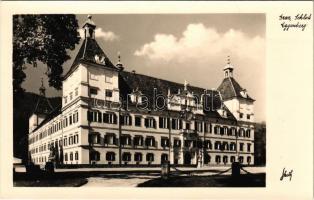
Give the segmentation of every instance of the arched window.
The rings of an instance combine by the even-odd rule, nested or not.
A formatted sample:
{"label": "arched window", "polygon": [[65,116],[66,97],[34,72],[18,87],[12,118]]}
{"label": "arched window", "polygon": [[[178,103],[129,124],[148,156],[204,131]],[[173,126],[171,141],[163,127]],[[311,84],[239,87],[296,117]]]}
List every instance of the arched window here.
{"label": "arched window", "polygon": [[210,149],[212,149],[212,145],[210,140],[205,140],[205,143],[204,141],[205,148]]}
{"label": "arched window", "polygon": [[223,141],[221,150],[229,150],[229,147],[228,142],[224,142]]}
{"label": "arched window", "polygon": [[137,162],[141,162],[142,160],[142,153],[136,152],[134,155],[134,160]]}
{"label": "arched window", "polygon": [[214,129],[214,134],[219,134],[220,126],[215,126]]}
{"label": "arched window", "polygon": [[91,153],[90,151],[90,160],[97,161],[101,160],[100,159],[100,153],[96,151],[92,151]]}
{"label": "arched window", "polygon": [[234,128],[231,128],[231,134],[232,136],[236,136],[237,132],[236,128],[232,127]]}
{"label": "arched window", "polygon": [[248,155],[247,160],[248,165],[250,165],[251,161],[251,157],[249,156]]}
{"label": "arched window", "polygon": [[223,163],[226,165],[228,161],[228,156],[223,156]]}
{"label": "arched window", "polygon": [[115,161],[115,153],[113,152],[107,152],[106,155],[106,160],[109,161]]}
{"label": "arched window", "polygon": [[204,164],[206,164],[210,163],[211,158],[209,154],[207,153],[205,153],[204,156]]}
{"label": "arched window", "polygon": [[215,150],[217,150],[221,149],[221,142],[220,141],[216,141],[215,144]]}
{"label": "arched window", "polygon": [[229,131],[229,130],[227,126],[224,126],[224,135],[228,135]]}
{"label": "arched window", "polygon": [[231,142],[230,145],[230,150],[232,151],[236,150],[236,144],[233,142]]}
{"label": "arched window", "polygon": [[166,162],[164,161],[168,161],[168,154],[162,154],[161,157],[161,163]]}
{"label": "arched window", "polygon": [[77,150],[75,153],[75,160],[79,160],[79,154]]}
{"label": "arched window", "polygon": [[245,131],[242,127],[240,130],[239,128],[239,137],[244,137]]}
{"label": "arched window", "polygon": [[122,160],[125,161],[131,161],[131,153],[127,152],[124,152],[122,156]]}
{"label": "arched window", "polygon": [[218,165],[221,161],[221,157],[218,155],[216,155],[215,160]]}
{"label": "arched window", "polygon": [[147,153],[146,156],[146,161],[151,162],[155,161],[154,160],[154,154],[152,153]]}
{"label": "arched window", "polygon": [[243,163],[243,156],[239,156],[239,162],[242,163]]}
{"label": "arched window", "polygon": [[246,137],[250,138],[250,129],[247,129],[246,132]]}

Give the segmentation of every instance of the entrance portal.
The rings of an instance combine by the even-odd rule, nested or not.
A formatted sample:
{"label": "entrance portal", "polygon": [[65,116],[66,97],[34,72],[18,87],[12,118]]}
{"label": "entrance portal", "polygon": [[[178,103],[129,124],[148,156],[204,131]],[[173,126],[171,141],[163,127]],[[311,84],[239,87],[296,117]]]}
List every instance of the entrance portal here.
{"label": "entrance portal", "polygon": [[188,152],[187,151],[184,155],[184,164],[189,165],[191,164],[191,154]]}

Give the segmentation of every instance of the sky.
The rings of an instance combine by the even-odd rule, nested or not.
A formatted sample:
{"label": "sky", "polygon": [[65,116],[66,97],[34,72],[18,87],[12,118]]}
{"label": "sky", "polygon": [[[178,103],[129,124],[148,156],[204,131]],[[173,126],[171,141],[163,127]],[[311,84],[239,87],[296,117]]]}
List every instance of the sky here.
{"label": "sky", "polygon": [[[96,40],[112,62],[117,64],[117,55],[120,51],[122,64],[128,72],[134,70],[138,73],[182,83],[186,80],[191,85],[209,89],[217,88],[223,79],[223,68],[227,62],[227,56],[230,56],[231,63],[234,67],[234,77],[242,87],[246,89],[249,95],[254,98],[255,120],[258,122],[266,120],[266,55],[265,36],[266,20],[264,14],[104,14],[102,15],[93,15],[92,19],[96,25]],[[22,86],[26,91],[38,93],[41,78],[45,78],[46,66],[39,63],[37,69],[30,66],[25,70],[27,77]],[[82,39],[73,51],[67,51],[72,58],[64,63],[64,74],[68,71],[83,41]],[[62,96],[62,92],[48,86],[48,81],[44,80],[47,91],[47,96]],[[87,19],[87,15],[76,15],[80,28]]]}

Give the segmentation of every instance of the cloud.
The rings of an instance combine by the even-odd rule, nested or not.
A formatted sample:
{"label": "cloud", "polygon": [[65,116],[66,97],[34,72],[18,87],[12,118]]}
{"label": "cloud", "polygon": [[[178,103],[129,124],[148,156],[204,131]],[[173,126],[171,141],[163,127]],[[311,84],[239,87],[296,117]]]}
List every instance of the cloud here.
{"label": "cloud", "polygon": [[141,46],[141,47],[134,52],[134,55],[146,57],[153,61],[161,61],[170,62],[168,61],[184,62],[194,60],[201,60],[205,62],[213,57],[217,57],[217,55],[221,54],[225,55],[229,54],[243,58],[251,59],[255,61],[259,61],[261,53],[264,53],[264,38],[258,36],[250,37],[240,30],[229,29],[229,30],[223,33],[219,33],[215,28],[206,27],[201,23],[197,24],[189,24],[183,32],[181,37],[179,39],[173,35],[159,33],[154,36],[154,40]]}
{"label": "cloud", "polygon": [[[106,41],[114,41],[119,39],[119,36],[114,33],[115,32],[109,31],[105,31],[101,28],[96,28],[95,30],[95,34],[96,38],[98,38],[102,39]],[[85,30],[81,29],[79,31],[81,37],[84,38],[84,31]]]}

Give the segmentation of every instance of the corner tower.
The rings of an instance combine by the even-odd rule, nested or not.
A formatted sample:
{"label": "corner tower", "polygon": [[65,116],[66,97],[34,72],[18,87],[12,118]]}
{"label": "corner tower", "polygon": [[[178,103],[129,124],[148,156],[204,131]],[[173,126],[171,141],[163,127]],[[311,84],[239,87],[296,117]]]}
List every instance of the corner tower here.
{"label": "corner tower", "polygon": [[220,93],[222,97],[222,99],[225,105],[231,112],[238,121],[250,122],[254,122],[254,105],[253,105],[255,100],[249,96],[246,90],[247,89],[242,88],[238,82],[234,79],[233,74],[234,68],[231,64],[230,58],[228,55],[227,64],[223,69],[224,73],[224,78],[222,82],[218,88],[217,89]]}
{"label": "corner tower", "polygon": [[30,133],[38,127],[46,118],[53,110],[53,108],[48,98],[46,98],[45,92],[46,88],[45,88],[43,83],[43,79],[41,79],[41,86],[39,89],[39,94],[37,102],[33,112],[29,119],[29,133]]}
{"label": "corner tower", "polygon": [[71,103],[80,97],[80,99],[89,98],[110,102],[119,102],[118,69],[111,61],[97,42],[97,34],[95,33],[96,27],[91,15],[88,15],[87,19],[82,27],[84,31],[84,39],[71,67],[64,77],[63,86],[63,93],[62,110],[66,109],[74,103]]}

